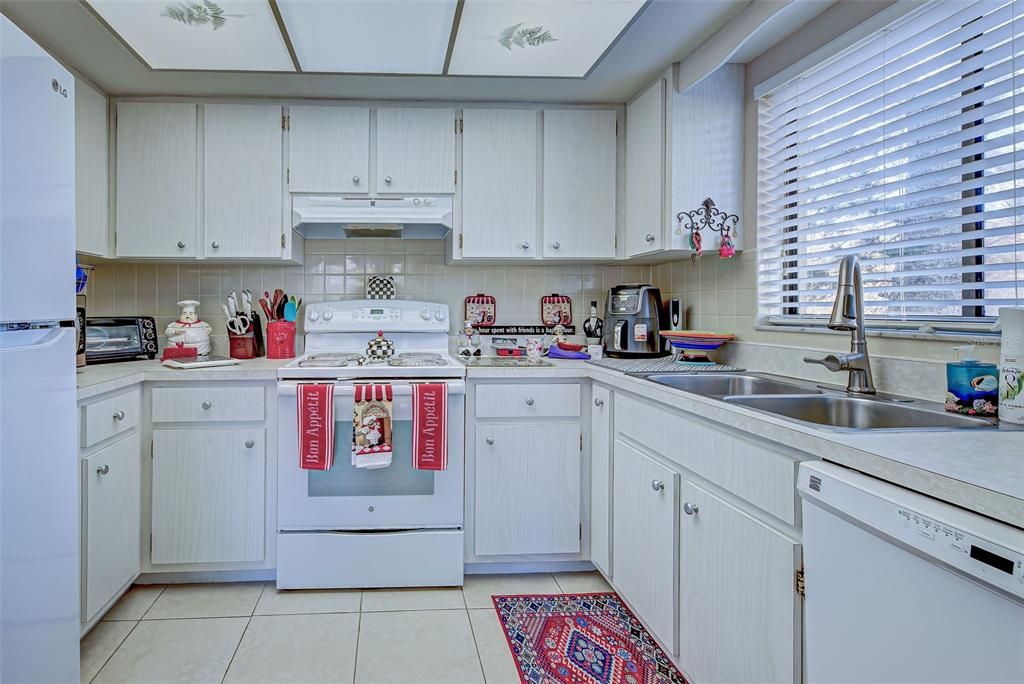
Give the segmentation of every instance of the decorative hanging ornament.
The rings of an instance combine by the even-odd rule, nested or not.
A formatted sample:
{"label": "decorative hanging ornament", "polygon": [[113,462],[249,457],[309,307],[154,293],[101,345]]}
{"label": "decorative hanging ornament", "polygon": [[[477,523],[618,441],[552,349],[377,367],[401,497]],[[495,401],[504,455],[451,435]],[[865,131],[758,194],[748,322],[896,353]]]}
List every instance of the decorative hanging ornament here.
{"label": "decorative hanging ornament", "polygon": [[691,250],[691,261],[695,266],[703,253],[703,245],[702,230],[706,229],[721,234],[719,254],[720,258],[731,258],[735,253],[735,249],[731,234],[737,225],[740,218],[735,214],[729,214],[719,209],[710,197],[704,200],[698,209],[690,211],[682,211],[677,214],[677,234],[681,235],[684,229],[689,231],[688,239]]}
{"label": "decorative hanging ornament", "polygon": [[725,226],[722,232],[721,244],[719,250],[719,255],[720,259],[727,259],[733,257],[735,253],[734,245],[731,237],[731,233],[729,227]]}

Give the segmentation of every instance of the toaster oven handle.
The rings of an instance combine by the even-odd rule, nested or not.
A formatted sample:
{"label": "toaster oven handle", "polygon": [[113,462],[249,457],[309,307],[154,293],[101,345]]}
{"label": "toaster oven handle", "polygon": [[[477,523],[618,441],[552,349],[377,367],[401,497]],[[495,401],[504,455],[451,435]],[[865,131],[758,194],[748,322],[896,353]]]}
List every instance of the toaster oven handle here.
{"label": "toaster oven handle", "polygon": [[614,349],[620,351],[624,349],[626,341],[625,336],[626,332],[625,327],[626,321],[620,320],[615,324],[613,338]]}
{"label": "toaster oven handle", "polygon": [[[369,380],[364,381],[344,381],[336,382],[334,391],[335,397],[355,396],[355,384],[376,384]],[[297,386],[302,383],[296,381],[278,382],[278,396],[297,396]],[[465,394],[465,383],[460,380],[442,381],[447,387],[448,396]],[[412,383],[404,382],[400,383],[391,383],[393,396],[412,396]]]}

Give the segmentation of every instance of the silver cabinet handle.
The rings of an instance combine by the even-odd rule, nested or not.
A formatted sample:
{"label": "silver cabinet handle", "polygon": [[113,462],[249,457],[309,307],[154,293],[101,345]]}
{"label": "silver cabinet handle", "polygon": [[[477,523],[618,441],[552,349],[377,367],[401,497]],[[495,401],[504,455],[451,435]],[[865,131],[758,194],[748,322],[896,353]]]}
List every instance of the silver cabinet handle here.
{"label": "silver cabinet handle", "polygon": [[247,440],[245,443],[246,448],[251,449],[253,448],[255,444],[254,440]]}
{"label": "silver cabinet handle", "polygon": [[554,242],[552,245],[553,249],[557,250],[560,249],[560,242]]}
{"label": "silver cabinet handle", "polygon": [[392,177],[390,176],[386,176],[384,180],[386,184],[391,184],[392,182]]}
{"label": "silver cabinet handle", "polygon": [[647,235],[646,233],[645,240],[649,243],[651,243],[655,241],[655,236],[652,234],[648,233]]}
{"label": "silver cabinet handle", "polygon": [[664,482],[659,480],[652,480],[651,485],[652,490],[656,492],[663,491],[665,487]]}
{"label": "silver cabinet handle", "polygon": [[594,405],[597,407],[602,407],[605,403],[603,399],[598,398],[594,398]]}
{"label": "silver cabinet handle", "polygon": [[533,398],[531,397],[525,400],[526,405],[529,406],[533,406],[535,402]]}
{"label": "silver cabinet handle", "polygon": [[493,437],[489,437],[485,440],[488,445],[493,445],[495,440],[494,439]]}
{"label": "silver cabinet handle", "polygon": [[96,473],[99,475],[104,475],[108,474],[110,469],[108,464],[103,465],[96,468]]}
{"label": "silver cabinet handle", "polygon": [[204,410],[208,410],[212,408],[212,402],[208,401],[204,401],[203,403],[202,401],[202,407]]}
{"label": "silver cabinet handle", "polygon": [[218,247],[220,246],[218,241],[212,241],[211,244],[211,248],[216,249],[220,248]]}
{"label": "silver cabinet handle", "polygon": [[688,502],[684,502],[683,507],[684,513],[690,516],[697,515],[699,511],[698,506]]}
{"label": "silver cabinet handle", "polygon": [[360,178],[357,174],[356,176],[353,176],[352,179],[353,184],[357,184],[360,182]]}
{"label": "silver cabinet handle", "polygon": [[184,249],[186,247],[186,243],[184,241],[180,241],[180,239],[177,243],[177,247],[180,249]]}
{"label": "silver cabinet handle", "polygon": [[113,413],[113,419],[117,421],[122,421],[125,417],[125,412],[122,410],[118,410]]}
{"label": "silver cabinet handle", "polygon": [[521,246],[522,249],[529,249],[530,244],[526,241],[523,241],[520,246]]}

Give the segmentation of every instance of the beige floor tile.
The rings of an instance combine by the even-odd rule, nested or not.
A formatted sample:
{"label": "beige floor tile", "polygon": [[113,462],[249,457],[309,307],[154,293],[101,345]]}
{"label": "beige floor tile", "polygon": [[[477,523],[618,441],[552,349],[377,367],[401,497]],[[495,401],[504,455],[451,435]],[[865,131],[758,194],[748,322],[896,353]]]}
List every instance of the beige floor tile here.
{"label": "beige floor tile", "polygon": [[472,626],[478,651],[482,664],[487,684],[520,684],[520,678],[506,637],[495,610],[491,609],[474,609],[469,611]]}
{"label": "beige floor tile", "polygon": [[466,575],[463,590],[468,608],[492,608],[493,604],[491,599],[492,595],[513,594],[557,594],[562,592],[551,574],[519,574],[515,575]]}
{"label": "beige floor tile", "polygon": [[597,571],[591,572],[556,573],[554,576],[563,593],[583,593],[606,592],[613,591],[606,581]]}
{"label": "beige floor tile", "polygon": [[166,585],[133,585],[105,615],[102,619],[106,621],[115,620],[127,620],[138,621],[152,605],[163,590]]}
{"label": "beige floor tile", "polygon": [[101,670],[94,681],[99,684],[121,682],[126,683],[155,682],[220,682],[237,647],[248,622],[248,618],[222,618],[218,619],[200,619],[141,621]]}
{"label": "beige floor tile", "polygon": [[224,617],[246,617],[252,614],[263,589],[263,583],[249,583],[191,584],[169,585],[146,613],[143,620],[178,618]]}
{"label": "beige floor tile", "polygon": [[428,588],[367,590],[363,592],[362,612],[368,612],[414,610],[453,609],[465,609],[461,588]]}
{"label": "beige floor tile", "polygon": [[362,684],[482,684],[484,680],[466,610],[396,612],[362,613],[361,618],[355,683]]}
{"label": "beige floor tile", "polygon": [[277,591],[274,582],[266,584],[255,610],[255,615],[273,615],[358,612],[360,608],[360,590],[293,590]]}
{"label": "beige floor tile", "polygon": [[137,622],[131,621],[118,621],[114,622],[99,622],[80,643],[80,679],[83,684],[88,684],[135,626]]}
{"label": "beige floor tile", "polygon": [[331,614],[256,616],[251,619],[229,669],[225,681],[252,684],[267,682],[300,682],[307,684],[326,682],[352,682],[360,617],[357,612]]}

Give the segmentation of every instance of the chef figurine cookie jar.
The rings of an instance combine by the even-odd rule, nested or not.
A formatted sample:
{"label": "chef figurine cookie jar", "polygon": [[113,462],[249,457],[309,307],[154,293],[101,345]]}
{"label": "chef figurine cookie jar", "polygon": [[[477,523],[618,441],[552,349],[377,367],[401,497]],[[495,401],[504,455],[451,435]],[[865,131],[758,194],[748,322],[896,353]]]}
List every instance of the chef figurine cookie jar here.
{"label": "chef figurine cookie jar", "polygon": [[165,331],[169,345],[174,345],[195,348],[198,356],[205,356],[209,354],[211,349],[210,341],[211,325],[199,319],[197,309],[200,302],[193,300],[184,300],[177,303],[181,310],[178,320],[169,324]]}

